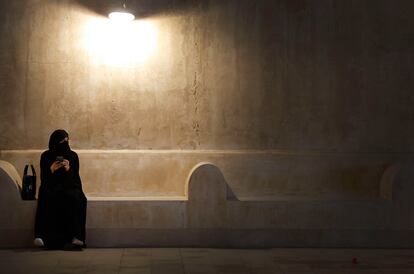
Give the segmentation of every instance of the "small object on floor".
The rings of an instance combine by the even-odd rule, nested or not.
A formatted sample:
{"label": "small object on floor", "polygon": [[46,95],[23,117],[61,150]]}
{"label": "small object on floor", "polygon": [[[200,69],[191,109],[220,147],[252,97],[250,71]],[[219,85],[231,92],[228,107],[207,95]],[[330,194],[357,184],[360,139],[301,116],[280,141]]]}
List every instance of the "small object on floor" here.
{"label": "small object on floor", "polygon": [[44,243],[42,239],[40,238],[35,238],[33,242],[33,244],[37,247],[44,247]]}
{"label": "small object on floor", "polygon": [[352,260],[353,265],[354,264],[358,264],[358,261],[356,257],[355,256]]}

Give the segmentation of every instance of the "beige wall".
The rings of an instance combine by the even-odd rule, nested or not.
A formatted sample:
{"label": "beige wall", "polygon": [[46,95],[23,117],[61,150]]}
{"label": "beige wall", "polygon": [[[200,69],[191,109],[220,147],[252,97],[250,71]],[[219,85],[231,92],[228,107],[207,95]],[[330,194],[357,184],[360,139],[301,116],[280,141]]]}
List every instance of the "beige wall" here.
{"label": "beige wall", "polygon": [[85,43],[85,29],[91,20],[103,20],[98,13],[105,9],[106,1],[26,1],[0,1],[0,24],[0,149],[42,149],[46,147],[49,135],[54,128],[65,128],[71,133],[73,147],[80,149],[271,149],[353,152],[408,152],[413,150],[414,129],[411,125],[414,119],[413,96],[413,40],[410,35],[414,21],[409,11],[414,7],[411,1],[272,1],[128,1],[156,31],[157,45],[146,59],[120,66],[106,65]]}
{"label": "beige wall", "polygon": [[387,166],[412,160],[414,109],[412,91],[413,40],[410,35],[414,21],[407,11],[414,5],[409,1],[394,4],[389,1],[377,1],[373,5],[365,1],[128,1],[140,19],[130,25],[114,29],[103,16],[111,1],[26,1],[1,1],[0,70],[0,158],[12,162],[20,174],[26,161],[38,164],[40,151],[46,148],[50,133],[57,128],[66,128],[70,133],[72,147],[80,153],[82,177],[87,194],[99,196],[182,196],[186,179],[192,167],[203,161],[213,162],[220,168],[238,197],[266,197],[272,199],[303,197],[313,199],[376,199],[380,197],[381,178]]}
{"label": "beige wall", "polygon": [[[413,39],[413,1],[369,0],[291,0],[269,1],[231,0],[192,1],[160,0],[128,0],[141,20],[116,30],[103,16],[113,0],[31,0],[9,1],[0,1],[0,159],[10,162],[21,175],[24,164],[31,162],[38,168],[40,152],[46,149],[50,133],[57,128],[68,129],[72,146],[80,155],[83,185],[92,209],[89,219],[107,228],[108,222],[99,223],[99,210],[106,210],[114,223],[119,222],[121,230],[109,235],[124,235],[124,241],[131,238],[122,229],[129,228],[129,218],[138,218],[133,228],[145,227],[145,216],[169,220],[174,217],[167,202],[164,214],[158,214],[157,197],[172,201],[183,197],[191,170],[201,162],[212,162],[224,176],[224,180],[239,200],[230,202],[214,213],[224,218],[236,242],[246,237],[243,230],[251,225],[258,229],[251,237],[282,246],[412,246],[414,215],[412,168],[414,146]],[[29,236],[34,206],[20,200],[16,215],[5,205],[1,213],[7,217],[32,216],[25,228]],[[181,238],[169,233],[171,239],[197,239],[203,232],[188,235],[186,230]],[[161,227],[158,222],[140,237],[150,236]],[[138,200],[130,203],[108,200],[107,196]],[[183,202],[177,201],[171,210],[182,209]],[[98,229],[97,238],[112,239]],[[21,233],[12,229],[3,238]],[[399,165],[405,166],[404,172],[397,172]],[[264,227],[283,230],[262,231]],[[209,181],[218,183],[214,175]],[[200,175],[202,185],[206,179]],[[129,214],[117,216],[121,211]]]}

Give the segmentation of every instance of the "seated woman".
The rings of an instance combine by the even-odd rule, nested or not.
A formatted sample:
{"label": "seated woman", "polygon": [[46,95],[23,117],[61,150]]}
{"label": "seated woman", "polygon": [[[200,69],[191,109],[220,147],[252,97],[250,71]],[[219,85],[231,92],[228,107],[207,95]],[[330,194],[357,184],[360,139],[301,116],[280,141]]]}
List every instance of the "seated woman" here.
{"label": "seated woman", "polygon": [[44,246],[49,248],[76,247],[81,248],[85,246],[86,198],[83,192],[81,180],[79,174],[79,162],[78,155],[70,149],[68,133],[64,130],[57,130],[52,133],[49,142],[49,150],[42,153],[40,161],[41,175],[41,185],[39,191],[35,224],[35,237],[34,244],[40,247]]}

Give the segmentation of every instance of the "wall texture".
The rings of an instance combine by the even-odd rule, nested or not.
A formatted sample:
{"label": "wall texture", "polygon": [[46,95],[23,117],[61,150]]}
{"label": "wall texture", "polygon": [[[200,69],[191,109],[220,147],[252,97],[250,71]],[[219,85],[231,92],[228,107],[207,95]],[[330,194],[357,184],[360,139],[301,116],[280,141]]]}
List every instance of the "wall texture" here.
{"label": "wall texture", "polygon": [[145,61],[115,67],[97,62],[93,52],[84,47],[85,26],[91,18],[96,18],[111,1],[25,0],[21,1],[1,1],[0,13],[0,121],[0,149],[43,149],[53,128],[64,128],[71,132],[73,147],[81,149],[274,149],[355,152],[408,152],[414,150],[414,128],[410,126],[414,121],[413,69],[413,1],[172,1],[128,1],[143,19],[152,23],[157,32],[156,48]]}
{"label": "wall texture", "polygon": [[[128,26],[110,25],[104,14],[115,4],[109,0],[22,0],[0,2],[0,159],[12,163],[20,174],[25,163],[33,162],[37,168],[41,151],[46,149],[50,133],[59,127],[69,130],[72,148],[79,152],[85,193],[90,197],[129,197],[140,199],[184,197],[188,174],[198,163],[208,161],[216,165],[241,204],[252,200],[255,208],[266,207],[269,201],[277,206],[253,222],[272,220],[272,226],[280,228],[296,219],[300,226],[287,226],[288,231],[300,228],[305,235],[313,229],[334,227],[346,231],[331,245],[364,246],[364,236],[386,240],[376,221],[359,227],[360,220],[384,220],[390,236],[413,235],[414,205],[408,197],[413,193],[411,176],[394,180],[393,168],[402,164],[408,171],[413,164],[414,141],[414,92],[414,34],[414,1],[362,0],[260,0],[128,0],[129,5],[140,19]],[[242,207],[231,217],[235,222],[249,220],[246,215],[256,216],[255,211]],[[300,245],[302,237],[298,233],[291,240]],[[383,246],[405,246],[399,240]],[[310,241],[318,246],[318,231]],[[355,234],[353,229],[368,229]],[[280,211],[285,218],[278,218]]]}

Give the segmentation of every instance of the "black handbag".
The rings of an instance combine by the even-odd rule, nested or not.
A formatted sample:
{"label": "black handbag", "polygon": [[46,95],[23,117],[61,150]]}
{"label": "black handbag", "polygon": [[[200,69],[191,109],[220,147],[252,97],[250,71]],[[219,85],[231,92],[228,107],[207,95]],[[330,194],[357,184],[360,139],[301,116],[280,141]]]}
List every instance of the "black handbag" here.
{"label": "black handbag", "polygon": [[35,200],[36,198],[36,174],[33,165],[30,165],[32,171],[32,175],[28,175],[28,169],[29,165],[26,165],[24,169],[21,194],[23,200]]}

